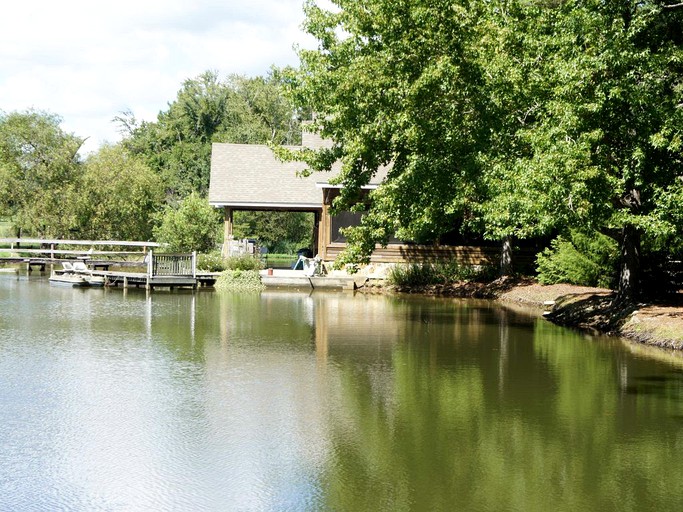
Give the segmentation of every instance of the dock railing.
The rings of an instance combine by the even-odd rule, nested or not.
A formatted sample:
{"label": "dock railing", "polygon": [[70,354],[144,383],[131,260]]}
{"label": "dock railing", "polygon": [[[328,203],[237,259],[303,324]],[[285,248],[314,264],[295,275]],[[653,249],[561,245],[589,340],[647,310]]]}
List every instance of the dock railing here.
{"label": "dock railing", "polygon": [[174,254],[166,253],[156,254],[150,249],[147,258],[147,269],[149,277],[166,276],[184,276],[196,278],[196,265],[197,259],[196,252],[185,254]]}

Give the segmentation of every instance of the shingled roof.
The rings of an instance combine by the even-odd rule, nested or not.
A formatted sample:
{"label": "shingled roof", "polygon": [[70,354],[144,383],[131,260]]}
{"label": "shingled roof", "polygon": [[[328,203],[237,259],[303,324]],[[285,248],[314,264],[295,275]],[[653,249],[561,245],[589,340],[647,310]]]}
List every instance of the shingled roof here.
{"label": "shingled roof", "polygon": [[[304,162],[282,162],[275,157],[271,149],[267,145],[245,144],[213,143],[212,150],[209,195],[210,204],[217,207],[226,206],[236,208],[307,210],[322,208],[322,194],[320,189],[339,173],[340,165],[336,164],[329,173],[315,173],[307,177],[301,177],[296,173],[307,168]],[[304,133],[304,146],[314,148],[323,146],[327,143],[314,134]],[[376,185],[386,174],[385,170],[378,174]],[[301,147],[291,147],[296,150]]]}
{"label": "shingled roof", "polygon": [[304,178],[297,176],[297,171],[305,170],[306,166],[303,162],[282,162],[276,159],[271,149],[264,145],[213,143],[212,150],[209,201],[211,205],[251,208],[281,208],[306,209],[321,207],[321,192],[316,186],[316,181],[320,181],[319,174]]}

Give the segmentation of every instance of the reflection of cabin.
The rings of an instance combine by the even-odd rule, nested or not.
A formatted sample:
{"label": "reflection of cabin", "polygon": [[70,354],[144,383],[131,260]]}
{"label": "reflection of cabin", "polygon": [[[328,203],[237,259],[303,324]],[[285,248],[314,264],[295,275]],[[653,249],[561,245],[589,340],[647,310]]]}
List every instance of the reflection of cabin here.
{"label": "reflection of cabin", "polygon": [[[232,240],[233,212],[242,210],[292,211],[309,212],[315,214],[314,253],[319,255],[326,261],[334,260],[346,244],[341,229],[359,222],[360,214],[347,212],[334,216],[329,214],[330,205],[339,192],[338,186],[328,183],[339,171],[338,163],[330,173],[315,173],[307,177],[298,177],[297,172],[306,169],[306,164],[299,162],[282,162],[277,159],[269,147],[265,145],[214,143],[212,149],[209,201],[211,205],[224,209],[225,221],[225,241]],[[370,260],[375,262],[421,261],[446,258],[456,258],[463,263],[478,264],[496,261],[500,251],[499,247],[464,243],[462,239],[453,239],[449,245],[427,246],[402,243],[396,240],[391,241],[386,248],[377,247]],[[303,147],[319,148],[328,143],[315,134],[303,132]],[[366,189],[375,189],[386,176],[387,169],[381,169]]]}

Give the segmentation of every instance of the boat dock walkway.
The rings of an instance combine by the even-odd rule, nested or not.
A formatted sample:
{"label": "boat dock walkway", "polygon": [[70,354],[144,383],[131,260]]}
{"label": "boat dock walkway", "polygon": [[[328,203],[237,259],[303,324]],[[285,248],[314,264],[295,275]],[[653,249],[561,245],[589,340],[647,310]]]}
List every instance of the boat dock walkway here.
{"label": "boat dock walkway", "polygon": [[29,274],[35,267],[44,272],[49,265],[54,265],[66,261],[81,260],[93,269],[108,270],[111,266],[122,267],[132,267],[144,265],[143,261],[150,250],[160,248],[159,243],[144,241],[85,240],[24,238],[0,238],[0,252],[8,251],[10,256],[0,257],[0,263],[19,264],[26,264]]}
{"label": "boat dock walkway", "polygon": [[178,288],[194,288],[206,286],[213,286],[219,273],[197,273],[193,276],[171,275],[152,275],[142,272],[133,272],[113,271],[93,270],[91,275],[104,277],[105,282],[105,286],[116,287],[120,286],[124,288],[134,287],[139,288],[152,289],[160,287],[166,287],[171,289]]}
{"label": "boat dock walkway", "polygon": [[[79,261],[88,266],[87,274],[103,277],[106,286],[141,287],[152,289],[158,287],[177,288],[207,286],[213,285],[217,277],[216,273],[197,273],[197,253],[184,254],[155,252],[152,250],[160,247],[159,243],[131,241],[46,239],[0,238],[0,247],[7,247],[10,254],[0,258],[0,263],[26,264],[29,273],[36,267],[43,272],[47,271],[49,265],[54,273],[61,273],[62,269],[58,267],[65,262]],[[90,246],[86,251],[77,247]]]}
{"label": "boat dock walkway", "polygon": [[260,270],[261,281],[266,288],[284,288],[308,290],[317,289],[344,290],[353,290],[361,288],[368,282],[368,277],[361,275],[351,275],[342,272],[338,273],[333,273],[322,276],[308,276],[301,270],[273,269]]}

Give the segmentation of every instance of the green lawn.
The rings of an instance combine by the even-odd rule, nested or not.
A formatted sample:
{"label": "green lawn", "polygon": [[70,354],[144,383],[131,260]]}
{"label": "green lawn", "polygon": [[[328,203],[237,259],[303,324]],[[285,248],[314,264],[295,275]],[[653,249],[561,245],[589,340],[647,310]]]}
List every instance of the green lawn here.
{"label": "green lawn", "polygon": [[277,254],[273,253],[267,255],[265,262],[265,268],[290,268],[294,263],[297,259],[297,254]]}

